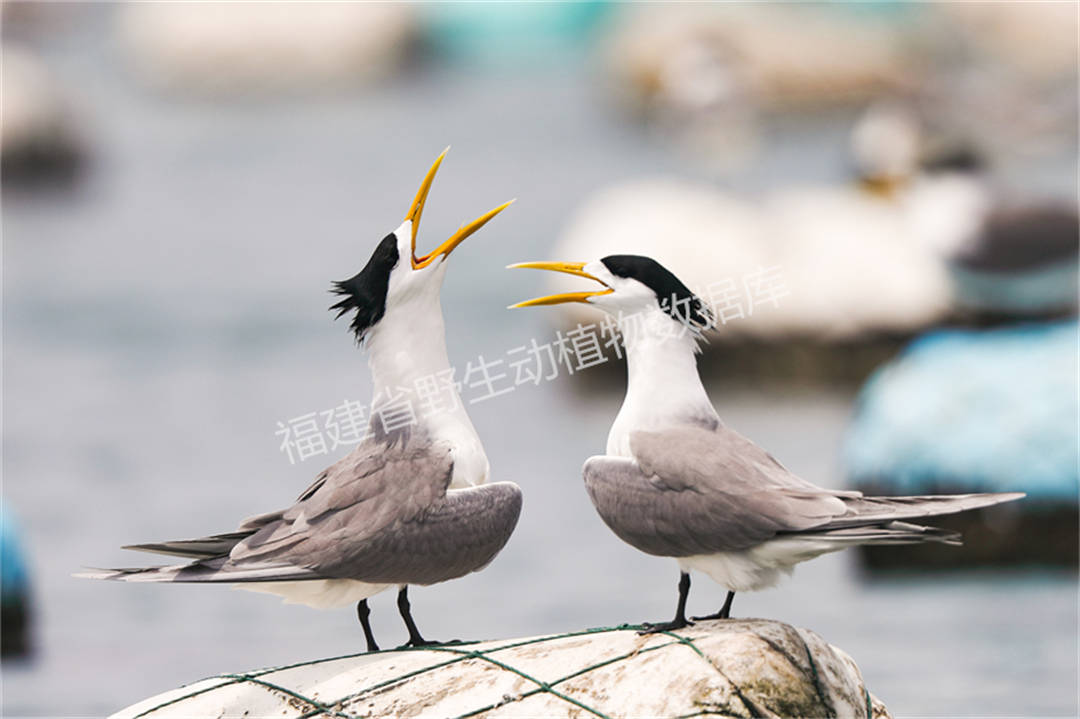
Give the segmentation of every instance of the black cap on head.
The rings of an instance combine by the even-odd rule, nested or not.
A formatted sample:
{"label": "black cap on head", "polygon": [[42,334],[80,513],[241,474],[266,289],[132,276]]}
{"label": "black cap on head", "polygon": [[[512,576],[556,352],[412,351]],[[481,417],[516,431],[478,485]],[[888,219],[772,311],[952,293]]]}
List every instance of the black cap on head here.
{"label": "black cap on head", "polygon": [[635,255],[610,255],[600,260],[611,273],[619,277],[636,279],[651,289],[656,295],[661,308],[675,320],[702,330],[713,325],[712,314],[708,307],[672,273],[656,261],[648,257]]}
{"label": "black cap on head", "polygon": [[351,310],[357,310],[350,326],[358,342],[362,342],[367,333],[383,316],[385,312],[390,273],[399,260],[396,237],[392,232],[380,242],[366,265],[358,274],[347,280],[334,282],[331,291],[344,297],[329,309],[338,311],[335,320]]}

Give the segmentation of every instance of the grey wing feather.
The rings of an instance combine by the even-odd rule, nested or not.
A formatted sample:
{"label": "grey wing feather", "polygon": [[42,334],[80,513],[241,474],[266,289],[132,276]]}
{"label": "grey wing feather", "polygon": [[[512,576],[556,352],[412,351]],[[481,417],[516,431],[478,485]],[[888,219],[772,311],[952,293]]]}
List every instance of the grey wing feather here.
{"label": "grey wing feather", "polygon": [[317,574],[305,569],[284,565],[257,565],[244,567],[228,566],[224,557],[214,560],[193,562],[188,564],[153,567],[92,570],[74,575],[75,577],[131,582],[223,583],[237,583],[271,581],[297,581],[320,578]]}
{"label": "grey wing feather", "polygon": [[[634,432],[629,440],[634,458],[593,457],[586,463],[584,473],[587,490],[603,520],[620,538],[646,553],[664,556],[686,556],[747,549],[782,534],[831,534],[831,540],[896,541],[945,541],[932,531],[913,532],[908,524],[885,532],[850,532],[836,531],[877,525],[879,529],[898,520],[948,514],[1021,498],[1019,493],[885,498],[864,496],[859,492],[822,489],[790,472],[772,456],[732,430],[722,426],[713,431],[693,426],[657,432]],[[924,539],[911,539],[919,533]]]}
{"label": "grey wing feather", "polygon": [[[249,537],[264,526],[281,520],[287,510],[278,510],[250,517],[242,521],[235,532],[225,533],[194,539],[124,545],[122,549],[198,559],[207,559],[227,555],[240,542]],[[324,485],[329,475],[341,462],[321,472],[312,483],[301,495],[298,502],[308,498]]]}
{"label": "grey wing feather", "polygon": [[226,533],[190,540],[176,540],[154,543],[145,543],[133,545],[124,545],[123,549],[198,559],[206,559],[228,555],[237,544],[250,536],[263,526],[282,519],[285,509],[248,518],[242,521],[236,532]]}
{"label": "grey wing feather", "polygon": [[371,537],[362,545],[357,545],[313,567],[321,576],[360,577],[372,583],[427,585],[459,577],[487,566],[509,540],[519,518],[522,504],[521,490],[514,483],[502,482],[475,487],[448,491],[445,497],[420,514],[410,519],[395,522]]}
{"label": "grey wing feather", "polygon": [[845,512],[821,528],[828,529],[863,526],[898,520],[904,520],[947,515],[1021,499],[1026,494],[1014,492],[1010,493],[984,493],[957,495],[934,495],[883,497],[863,497],[844,500]]}
{"label": "grey wing feather", "polygon": [[584,474],[587,491],[601,517],[617,536],[643,552],[661,556],[685,556],[746,549],[775,536],[781,531],[796,531],[823,524],[830,519],[831,501],[839,501],[832,497],[814,497],[803,494],[786,495],[780,490],[742,495],[706,491],[667,483],[668,478],[646,473],[630,458],[592,457],[585,465]]}
{"label": "grey wing feather", "polygon": [[352,454],[330,468],[328,476],[276,520],[267,523],[234,547],[229,556],[230,564],[257,563],[286,564],[313,569],[335,565],[343,557],[364,547],[383,530],[396,522],[407,521],[421,514],[444,495],[452,475],[453,459],[447,444],[418,443],[394,448],[379,446],[374,454]]}
{"label": "grey wing feather", "polygon": [[896,545],[933,542],[958,546],[962,544],[959,532],[896,521],[881,524],[825,530],[810,534],[815,538],[831,543],[846,545],[866,544],[889,545]]}
{"label": "grey wing feather", "polygon": [[724,426],[711,430],[689,426],[676,429],[653,432],[641,431],[631,434],[631,452],[645,473],[661,476],[668,485],[679,489],[692,488],[731,493],[777,489],[838,497],[861,497],[860,492],[826,490],[792,473],[770,454],[739,433]]}
{"label": "grey wing feather", "polygon": [[131,548],[194,558],[195,562],[185,565],[97,571],[80,576],[127,581],[210,582],[281,581],[345,576],[362,580],[366,577],[339,573],[321,575],[318,568],[342,568],[342,558],[370,551],[369,547],[384,542],[387,529],[399,523],[409,524],[448,499],[446,493],[454,465],[449,444],[423,441],[391,446],[369,441],[323,472],[291,508],[247,519],[237,532],[197,539],[135,545]]}
{"label": "grey wing feather", "polygon": [[149,543],[133,545],[127,545],[121,548],[131,550],[198,559],[204,559],[228,554],[235,545],[250,535],[250,530],[230,533],[189,540],[178,540],[156,543]]}
{"label": "grey wing feather", "polygon": [[784,532],[802,531],[821,526],[844,512],[842,497],[859,497],[857,492],[827,492],[791,473],[772,456],[732,429],[721,426],[714,430],[691,426],[658,432],[634,432],[629,439],[634,459],[595,457],[587,462],[585,472],[587,489],[603,519],[621,538],[648,553],[666,556],[684,556],[746,549]]}

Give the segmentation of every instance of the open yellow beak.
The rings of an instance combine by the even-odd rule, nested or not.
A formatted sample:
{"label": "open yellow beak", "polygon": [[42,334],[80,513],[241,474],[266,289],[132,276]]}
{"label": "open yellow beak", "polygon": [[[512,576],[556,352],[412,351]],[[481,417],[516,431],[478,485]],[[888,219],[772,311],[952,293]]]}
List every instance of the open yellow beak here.
{"label": "open yellow beak", "polygon": [[448,239],[430,253],[418,258],[416,254],[416,237],[425,203],[435,176],[450,147],[447,147],[437,158],[426,175],[410,207],[405,219],[411,222],[411,232],[412,266],[416,270],[427,266],[440,256],[448,255],[467,238],[478,230],[491,219],[515,201],[514,200],[504,203],[471,222],[462,226]]}
{"label": "open yellow beak", "polygon": [[549,270],[570,274],[587,278],[605,285],[606,289],[597,291],[585,292],[572,292],[545,296],[521,302],[510,306],[510,308],[517,308],[533,306],[558,304],[572,302],[588,303],[588,298],[612,293],[613,289],[607,286],[603,281],[587,272],[583,271],[584,263],[544,262],[526,262],[509,265],[507,269],[518,268],[525,268]]}

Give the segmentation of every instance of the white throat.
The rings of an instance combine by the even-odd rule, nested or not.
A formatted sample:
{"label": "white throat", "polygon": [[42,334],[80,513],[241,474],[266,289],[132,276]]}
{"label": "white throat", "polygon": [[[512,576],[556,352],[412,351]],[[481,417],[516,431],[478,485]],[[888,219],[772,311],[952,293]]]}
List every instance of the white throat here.
{"label": "white throat", "polygon": [[629,435],[638,430],[656,430],[680,425],[695,424],[716,428],[720,420],[703,387],[696,365],[696,341],[692,333],[655,306],[620,319],[620,328],[625,346],[628,371],[628,384],[625,399],[609,433],[606,451],[608,455],[631,457]]}
{"label": "white throat", "polygon": [[[379,405],[393,398],[408,398],[417,422],[410,428],[434,440],[448,441],[453,448],[454,464],[451,488],[480,485],[488,480],[489,464],[481,442],[466,412],[456,387],[462,378],[451,372],[445,341],[445,331],[439,296],[440,282],[430,282],[423,290],[387,307],[384,317],[369,332],[366,339],[376,403],[371,422],[376,426],[383,421],[378,414]],[[398,417],[397,412],[386,411],[386,417],[399,425],[407,421]],[[394,408],[405,406],[403,401]]]}

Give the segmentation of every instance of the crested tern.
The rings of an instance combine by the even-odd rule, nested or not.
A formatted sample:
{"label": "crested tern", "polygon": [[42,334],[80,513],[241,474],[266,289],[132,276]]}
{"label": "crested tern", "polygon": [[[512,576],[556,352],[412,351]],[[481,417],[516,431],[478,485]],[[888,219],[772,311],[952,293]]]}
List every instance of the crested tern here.
{"label": "crested tern", "polygon": [[605,455],[590,457],[582,468],[587,491],[602,520],[621,539],[647,554],[675,558],[680,568],[679,597],[673,621],[646,625],[645,632],[665,631],[690,625],[685,614],[691,570],[703,572],[728,590],[721,610],[701,619],[728,618],[735,593],[772,587],[799,562],[858,544],[960,543],[959,534],[907,521],[983,507],[1024,497],[1021,493],[877,497],[819,487],[790,472],[769,453],[724,424],[712,404],[698,374],[695,358],[702,331],[713,324],[709,308],[669,271],[651,258],[634,255],[612,255],[588,263],[528,262],[509,266],[557,271],[591,279],[603,285],[603,289],[550,295],[512,305],[518,307],[577,302],[588,303],[618,318],[628,364],[628,384],[624,402],[610,430]]}
{"label": "crested tern", "polygon": [[[369,652],[378,650],[369,621],[368,597],[397,585],[398,607],[409,633],[408,646],[428,645],[412,619],[407,592],[408,584],[431,585],[483,569],[505,545],[518,522],[522,501],[520,487],[510,482],[487,483],[489,466],[482,444],[452,383],[443,389],[454,394],[445,411],[418,417],[415,424],[390,428],[373,411],[367,436],[354,451],[320,473],[290,508],[246,519],[236,531],[198,539],[134,545],[125,548],[184,557],[189,563],[167,566],[93,571],[78,576],[133,582],[202,582],[234,584],[240,588],[283,596],[286,602],[321,608],[341,607],[355,602]],[[447,151],[442,152],[428,172],[402,224],[380,242],[364,268],[352,278],[335,283],[337,317],[354,311],[351,327],[359,343],[367,348],[376,397],[413,386],[416,381],[450,372],[440,298],[449,255],[462,242],[510,204],[505,203],[465,225],[428,255],[416,257],[416,235],[431,183]]]}

